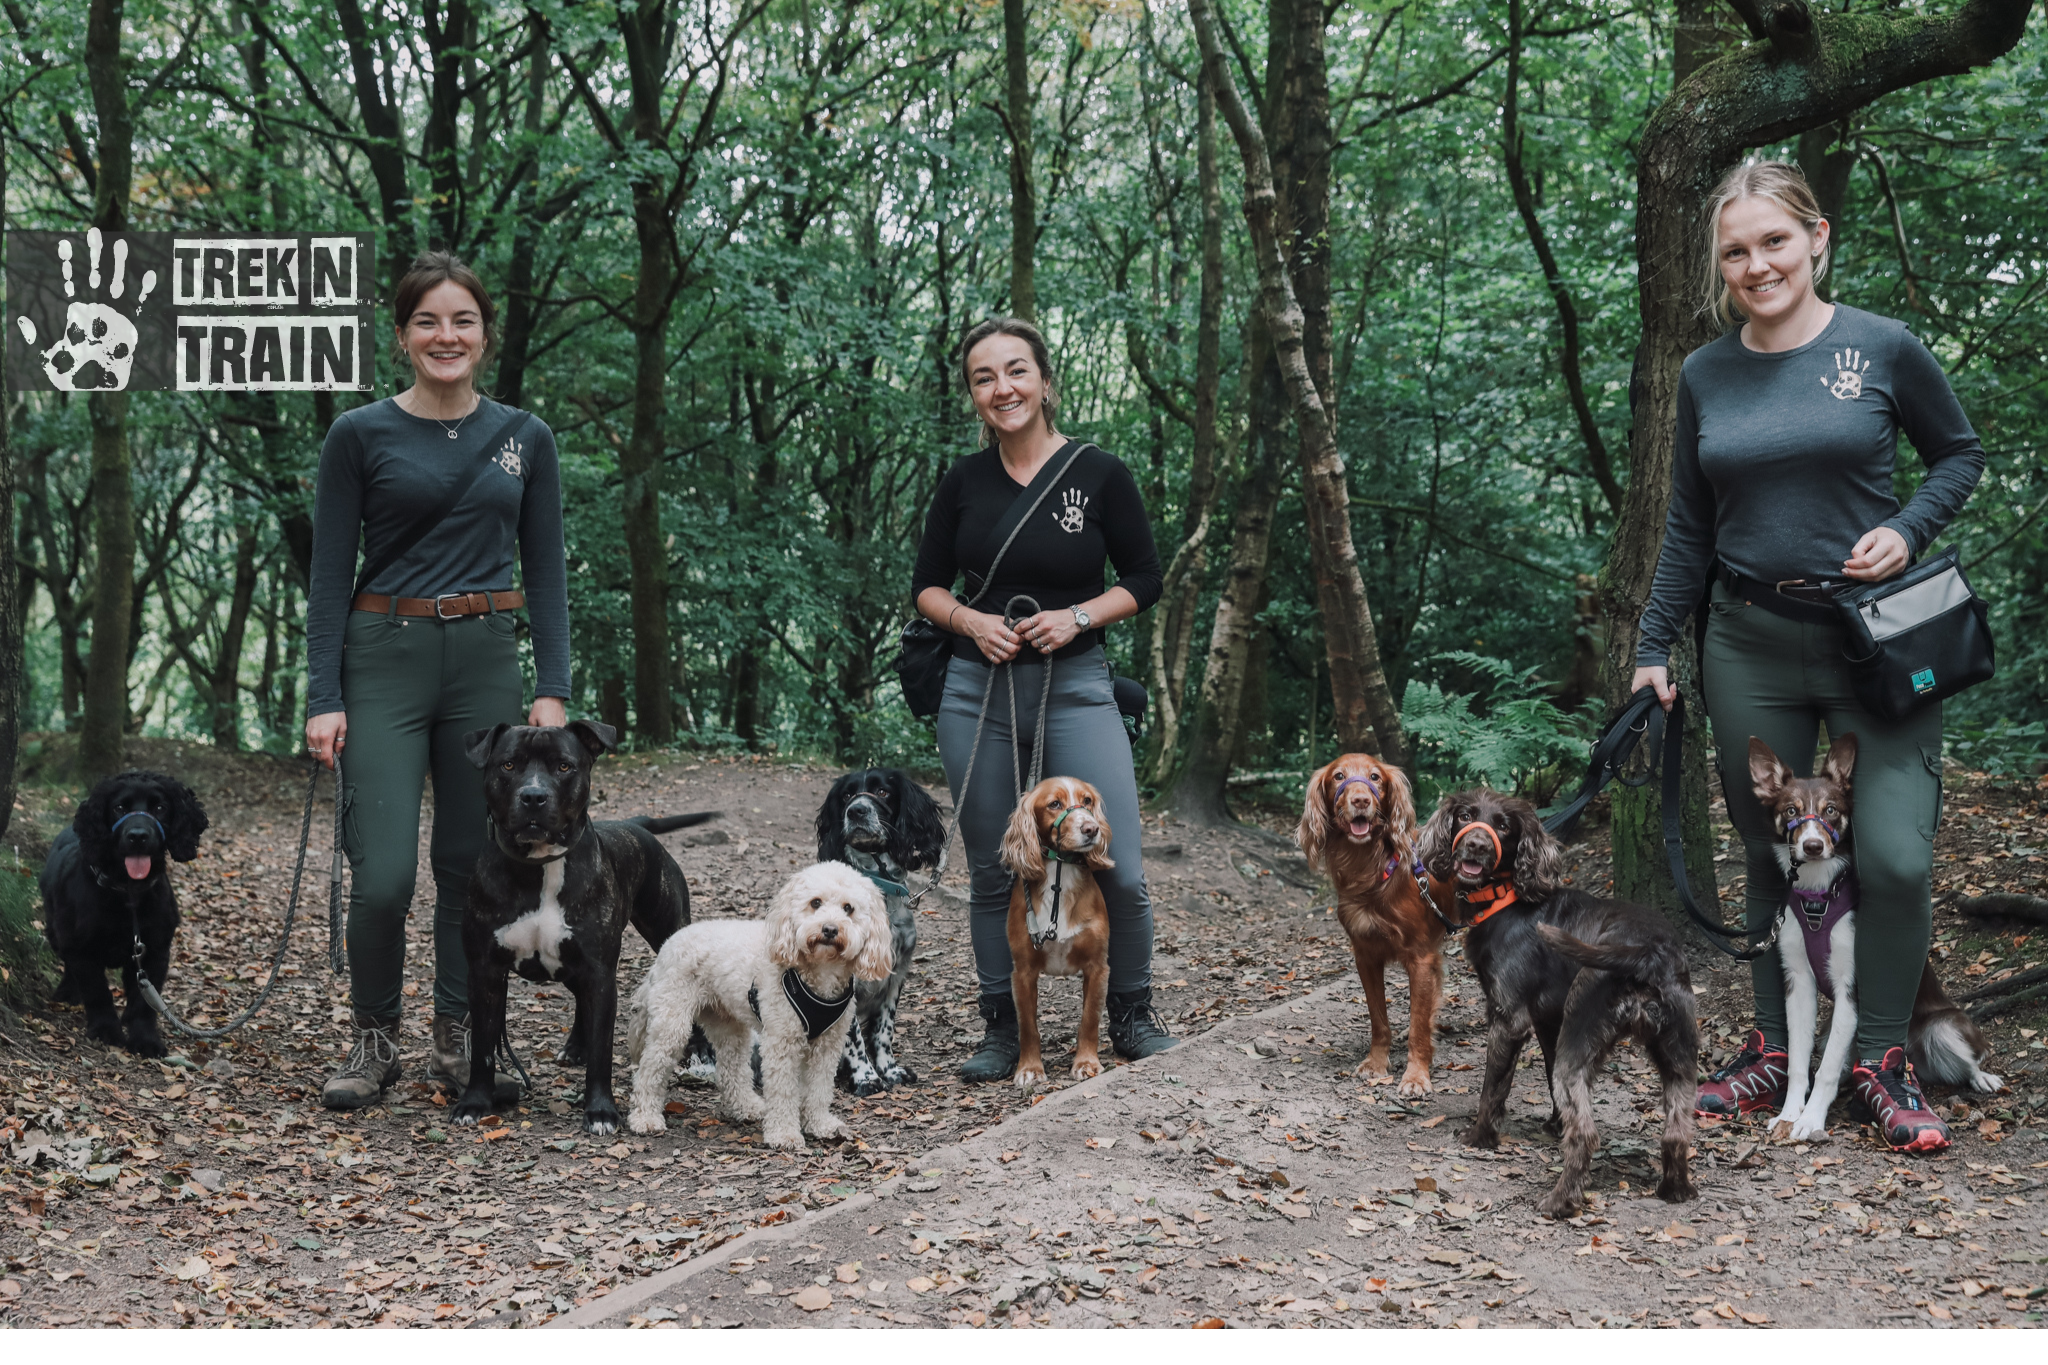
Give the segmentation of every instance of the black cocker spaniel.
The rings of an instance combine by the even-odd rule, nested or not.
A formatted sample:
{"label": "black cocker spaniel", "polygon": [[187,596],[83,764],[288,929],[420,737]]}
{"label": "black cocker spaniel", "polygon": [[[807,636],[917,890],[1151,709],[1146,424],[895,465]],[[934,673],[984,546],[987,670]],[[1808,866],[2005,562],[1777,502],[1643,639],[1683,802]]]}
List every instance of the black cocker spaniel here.
{"label": "black cocker spaniel", "polygon": [[[157,1017],[139,992],[133,953],[134,940],[141,939],[143,967],[151,984],[162,991],[179,914],[168,874],[168,860],[193,861],[209,819],[194,793],[174,777],[133,769],[99,782],[80,805],[72,824],[53,843],[41,876],[46,934],[65,971],[53,1000],[85,1006],[88,1036],[145,1056],[164,1057],[166,1049]],[[127,1004],[118,1016],[104,972],[121,968]]]}

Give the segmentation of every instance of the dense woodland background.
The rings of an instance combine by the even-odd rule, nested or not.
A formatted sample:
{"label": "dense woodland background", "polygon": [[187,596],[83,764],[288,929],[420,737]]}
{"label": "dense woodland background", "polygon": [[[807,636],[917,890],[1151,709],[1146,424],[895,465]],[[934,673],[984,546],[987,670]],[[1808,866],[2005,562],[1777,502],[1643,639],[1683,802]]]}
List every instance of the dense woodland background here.
{"label": "dense woodland background", "polygon": [[[1204,0],[1217,59],[1205,66],[1188,6],[1163,0],[652,0],[630,3],[0,1],[7,227],[378,231],[386,286],[419,247],[453,246],[501,289],[505,337],[489,390],[549,421],[564,454],[578,711],[617,723],[635,739],[934,766],[930,731],[907,714],[888,668],[928,494],[977,434],[957,373],[957,337],[991,312],[1035,314],[1055,348],[1066,432],[1092,438],[1132,466],[1173,569],[1162,609],[1110,634],[1118,667],[1155,687],[1143,781],[1190,811],[1221,811],[1230,774],[1304,773],[1345,738],[1411,756],[1429,785],[1474,775],[1547,793],[1614,690],[1662,523],[1672,369],[1704,337],[1671,300],[1699,182],[1748,149],[1799,159],[1837,216],[1833,297],[1907,320],[1945,364],[1991,455],[1986,481],[1949,534],[1994,610],[2001,676],[1951,707],[1950,743],[1973,765],[2027,767],[2048,751],[2048,473],[2048,26],[2015,0],[1713,6],[1685,0]],[[117,762],[121,730],[290,752],[302,745],[305,575],[317,451],[345,396],[5,395],[17,578],[0,624],[20,636],[19,731],[79,731],[85,769]],[[1264,296],[1245,184],[1269,163],[1304,363],[1342,460],[1316,465]],[[1325,636],[1353,554],[1372,629]],[[387,351],[375,396],[407,382]],[[1904,452],[1901,497],[1921,472]]]}

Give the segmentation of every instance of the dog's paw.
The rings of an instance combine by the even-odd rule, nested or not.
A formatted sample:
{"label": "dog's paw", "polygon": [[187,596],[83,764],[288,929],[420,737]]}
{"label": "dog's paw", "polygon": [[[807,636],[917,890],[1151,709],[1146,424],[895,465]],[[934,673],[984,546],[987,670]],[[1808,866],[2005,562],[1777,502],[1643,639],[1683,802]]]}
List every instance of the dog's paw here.
{"label": "dog's paw", "polygon": [[641,1113],[636,1111],[629,1116],[628,1126],[632,1132],[642,1135],[658,1135],[666,1131],[666,1122],[660,1111],[650,1115]]}
{"label": "dog's paw", "polygon": [[1392,1078],[1384,1059],[1376,1059],[1369,1056],[1354,1069],[1353,1075],[1377,1083],[1389,1082]]}
{"label": "dog's paw", "polygon": [[1697,1198],[1698,1191],[1688,1177],[1681,1175],[1667,1175],[1661,1180],[1655,1195],[1661,1200],[1672,1203],[1689,1202]]}
{"label": "dog's paw", "polygon": [[815,1126],[811,1131],[811,1136],[818,1140],[837,1142],[845,1139],[851,1134],[848,1126],[836,1118],[828,1116],[823,1122]]}
{"label": "dog's paw", "polygon": [[1016,1069],[1013,1076],[1014,1085],[1021,1090],[1030,1090],[1045,1081],[1045,1072],[1042,1064],[1020,1064]]}
{"label": "dog's paw", "polygon": [[1499,1134],[1491,1127],[1475,1125],[1461,1133],[1458,1140],[1464,1145],[1481,1149],[1490,1150],[1498,1148],[1500,1141]]}
{"label": "dog's paw", "polygon": [[1403,1074],[1397,1093],[1404,1098],[1414,1098],[1431,1093],[1432,1089],[1427,1070],[1411,1069]]}
{"label": "dog's paw", "polygon": [[584,1068],[587,1062],[587,1054],[581,1042],[573,1037],[560,1049],[556,1063],[563,1069]]}
{"label": "dog's paw", "polygon": [[1825,1112],[1816,1113],[1805,1112],[1789,1125],[1789,1139],[1795,1142],[1825,1141],[1828,1137]]}
{"label": "dog's paw", "polygon": [[874,1077],[870,1079],[857,1081],[851,1086],[852,1094],[864,1098],[885,1092],[888,1087],[881,1077]]}
{"label": "dog's paw", "polygon": [[1584,1201],[1569,1190],[1554,1189],[1537,1203],[1536,1207],[1539,1214],[1556,1219],[1567,1219],[1577,1214]]}
{"label": "dog's paw", "polygon": [[913,1071],[900,1065],[891,1067],[881,1075],[888,1087],[912,1085],[917,1084],[917,1076]]}
{"label": "dog's paw", "polygon": [[487,1098],[480,1097],[473,1099],[466,1097],[455,1105],[451,1113],[452,1122],[460,1126],[473,1126],[491,1110]]}
{"label": "dog's paw", "polygon": [[125,1042],[126,1049],[135,1055],[151,1058],[162,1058],[168,1055],[168,1050],[162,1035],[154,1029],[146,1031],[131,1028],[128,1032]]}
{"label": "dog's paw", "polygon": [[1977,1094],[1993,1094],[2003,1088],[2004,1083],[2001,1077],[1991,1073],[1975,1071],[1967,1087]]}
{"label": "dog's paw", "polygon": [[1076,1081],[1090,1079],[1099,1075],[1102,1069],[1100,1062],[1096,1057],[1077,1057],[1072,1068],[1072,1076]]}
{"label": "dog's paw", "polygon": [[118,1019],[110,1018],[88,1021],[86,1028],[86,1035],[93,1040],[112,1045],[125,1045],[124,1031]]}
{"label": "dog's paw", "polygon": [[616,1132],[624,1124],[614,1102],[607,1096],[600,1096],[584,1106],[583,1125],[585,1131],[595,1136],[605,1136]]}
{"label": "dog's paw", "polygon": [[764,1141],[767,1146],[777,1150],[798,1151],[804,1148],[803,1136],[798,1128],[793,1127],[786,1129],[777,1129],[764,1132]]}

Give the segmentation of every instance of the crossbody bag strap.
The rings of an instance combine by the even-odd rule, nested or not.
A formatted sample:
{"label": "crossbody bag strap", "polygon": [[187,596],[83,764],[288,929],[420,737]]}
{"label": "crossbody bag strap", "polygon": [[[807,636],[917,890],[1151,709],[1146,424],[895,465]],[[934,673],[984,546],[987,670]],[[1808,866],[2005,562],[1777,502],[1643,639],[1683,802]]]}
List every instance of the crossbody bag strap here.
{"label": "crossbody bag strap", "polygon": [[1091,442],[1079,442],[1067,459],[1049,479],[1045,479],[1043,470],[1037,483],[1041,483],[1034,496],[1030,487],[1021,490],[995,529],[1003,538],[999,549],[974,596],[964,604],[971,607],[985,595],[992,584],[999,565],[1024,525],[1049,494],[1052,488],[1060,482],[1083,451],[1097,447]]}
{"label": "crossbody bag strap", "polygon": [[524,410],[512,409],[512,416],[483,446],[469,466],[450,484],[439,501],[404,529],[375,560],[364,566],[355,584],[352,597],[362,594],[374,580],[410,551],[457,506],[494,458],[505,441],[514,435],[531,416]]}

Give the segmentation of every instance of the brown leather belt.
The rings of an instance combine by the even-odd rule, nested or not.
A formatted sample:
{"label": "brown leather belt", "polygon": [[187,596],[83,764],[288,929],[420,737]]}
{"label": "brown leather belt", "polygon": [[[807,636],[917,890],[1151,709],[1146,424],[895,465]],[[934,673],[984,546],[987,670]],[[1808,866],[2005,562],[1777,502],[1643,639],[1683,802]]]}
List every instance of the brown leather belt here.
{"label": "brown leather belt", "polygon": [[[523,592],[509,590],[503,591],[448,594],[437,598],[396,598],[395,613],[400,616],[448,619],[517,609],[525,605]],[[393,612],[393,599],[387,595],[363,593],[353,599],[353,610],[385,615]]]}

